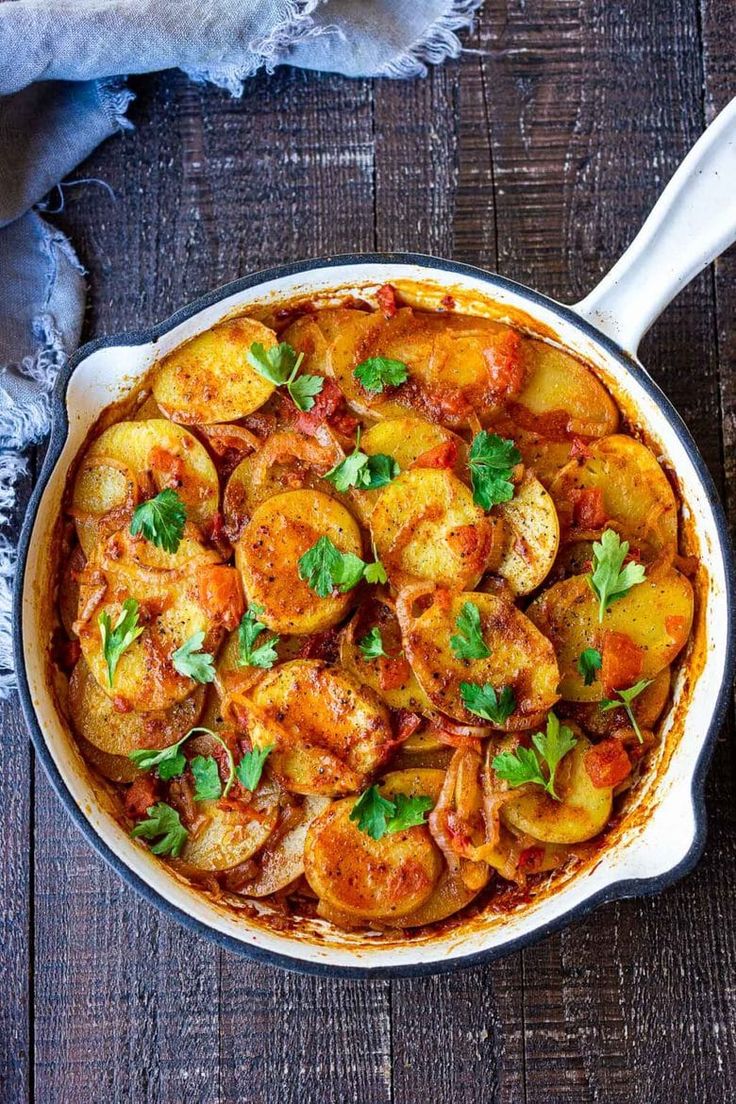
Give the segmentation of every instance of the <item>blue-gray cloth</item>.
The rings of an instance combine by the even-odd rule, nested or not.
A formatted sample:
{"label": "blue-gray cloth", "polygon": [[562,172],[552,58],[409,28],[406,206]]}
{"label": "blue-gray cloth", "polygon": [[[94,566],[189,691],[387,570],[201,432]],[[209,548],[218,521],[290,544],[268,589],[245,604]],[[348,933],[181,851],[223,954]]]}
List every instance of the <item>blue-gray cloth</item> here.
{"label": "blue-gray cloth", "polygon": [[[269,71],[281,63],[353,76],[408,77],[425,75],[426,65],[459,55],[460,45],[455,32],[469,26],[482,0],[175,0],[0,0],[0,524],[8,519],[13,504],[15,482],[25,468],[21,449],[43,437],[48,428],[48,394],[60,364],[79,342],[85,301],[84,273],[67,238],[38,215],[36,207],[101,141],[129,126],[125,115],[132,96],[125,86],[124,76],[178,66],[196,81],[210,81],[240,96],[244,81],[264,66]],[[9,634],[10,610],[9,586],[14,568],[12,541],[0,533],[0,699],[11,689]]]}

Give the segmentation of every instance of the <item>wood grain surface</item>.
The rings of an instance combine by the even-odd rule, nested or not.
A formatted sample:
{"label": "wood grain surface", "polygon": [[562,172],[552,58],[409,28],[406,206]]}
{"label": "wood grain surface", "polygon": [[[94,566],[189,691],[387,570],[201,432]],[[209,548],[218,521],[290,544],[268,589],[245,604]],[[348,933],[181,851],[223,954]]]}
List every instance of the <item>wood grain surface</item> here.
{"label": "wood grain surface", "polygon": [[[0,870],[0,1100],[5,1104],[98,1104],[486,1104],[725,1104],[736,1099],[736,764],[731,725],[721,734],[708,784],[709,842],[697,872],[656,898],[608,905],[560,935],[493,965],[433,979],[363,982],[308,978],[249,963],[191,935],[138,898],[99,860],[72,825],[32,756],[16,702],[3,707],[0,831],[4,855]],[[106,181],[68,189],[57,222],[71,235],[89,272],[90,301],[84,337],[149,325],[213,286],[272,263],[358,249],[406,249],[441,254],[489,267],[569,302],[591,287],[628,243],[676,165],[706,124],[736,91],[736,10],[731,0],[489,0],[462,58],[413,83],[357,81],[284,69],[252,79],[241,101],[172,73],[134,80],[133,131],[111,140],[72,176]],[[641,355],[690,426],[736,521],[736,256],[731,252],[685,290],[648,336]]]}

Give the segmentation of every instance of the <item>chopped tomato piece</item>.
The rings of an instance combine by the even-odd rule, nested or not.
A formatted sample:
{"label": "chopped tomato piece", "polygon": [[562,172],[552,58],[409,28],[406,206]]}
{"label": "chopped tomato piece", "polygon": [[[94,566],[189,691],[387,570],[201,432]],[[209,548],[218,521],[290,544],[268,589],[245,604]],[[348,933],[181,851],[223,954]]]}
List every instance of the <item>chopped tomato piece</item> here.
{"label": "chopped tomato piece", "polygon": [[338,631],[334,628],[309,635],[299,648],[298,658],[321,659],[330,662],[335,662],[338,654]]}
{"label": "chopped tomato piece", "polygon": [[157,799],[158,782],[150,773],[136,778],[126,793],[124,804],[126,813],[132,820],[139,820],[146,817],[148,808],[155,804]]}
{"label": "chopped tomato piece", "polygon": [[376,294],[376,298],[380,308],[386,319],[392,319],[396,314],[398,309],[395,290],[389,283],[379,288]]}
{"label": "chopped tomato piece", "polygon": [[639,679],[642,668],[644,649],[638,645],[626,634],[610,630],[605,632],[602,651],[601,682],[607,693],[612,693],[617,689],[630,687]]}
{"label": "chopped tomato piece", "polygon": [[441,300],[441,306],[448,311],[453,311],[456,305],[456,302],[453,296],[448,293]]}
{"label": "chopped tomato piece", "polygon": [[197,581],[198,600],[214,621],[231,630],[237,627],[243,614],[245,606],[240,575],[234,568],[228,566],[208,565],[199,571]]}
{"label": "chopped tomato piece", "polygon": [[586,488],[582,489],[575,489],[570,492],[573,507],[572,516],[573,523],[577,528],[586,530],[591,529],[595,530],[603,528],[607,521],[607,517],[604,509],[603,492],[601,488]]}
{"label": "chopped tomato piece", "polygon": [[537,846],[531,846],[521,851],[518,860],[518,867],[524,870],[532,871],[538,867],[544,857],[544,848]]}
{"label": "chopped tomato piece", "polygon": [[174,489],[181,487],[184,481],[184,461],[182,457],[156,444],[149,452],[149,462],[151,469],[159,475],[166,487]]}
{"label": "chopped tomato piece", "polygon": [[400,688],[410,679],[411,671],[408,663],[404,657],[391,658],[387,657],[381,657],[378,662],[379,666],[379,681],[382,690],[387,691]]}
{"label": "chopped tomato piece", "polygon": [[522,353],[522,343],[520,334],[509,328],[486,355],[487,363],[492,391],[507,399],[512,399],[519,395],[523,387],[525,375]]}
{"label": "chopped tomato piece", "polygon": [[629,756],[620,741],[614,738],[608,738],[590,748],[585,755],[584,762],[585,768],[593,785],[598,788],[611,788],[617,786],[630,774],[632,766]]}
{"label": "chopped tomato piece", "polygon": [[423,452],[410,466],[411,468],[450,469],[454,467],[457,461],[458,453],[457,442],[450,440]]}
{"label": "chopped tomato piece", "polygon": [[681,638],[686,623],[684,617],[680,615],[668,615],[665,619],[665,627],[668,634],[674,638]]}
{"label": "chopped tomato piece", "polygon": [[313,436],[321,425],[328,423],[339,432],[346,433],[352,432],[357,424],[357,420],[348,412],[343,393],[333,379],[325,378],[322,389],[315,397],[314,405],[310,411],[298,413],[294,423],[296,429],[308,435]]}
{"label": "chopped tomato piece", "polygon": [[404,742],[422,725],[422,718],[417,714],[404,709],[398,711],[397,724],[397,738],[399,742]]}

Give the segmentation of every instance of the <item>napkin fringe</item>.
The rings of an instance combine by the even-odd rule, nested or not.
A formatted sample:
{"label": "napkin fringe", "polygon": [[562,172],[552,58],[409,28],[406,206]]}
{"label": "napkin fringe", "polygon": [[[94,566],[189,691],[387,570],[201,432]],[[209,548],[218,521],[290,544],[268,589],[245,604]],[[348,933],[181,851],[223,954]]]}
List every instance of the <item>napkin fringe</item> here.
{"label": "napkin fringe", "polygon": [[16,688],[12,647],[12,621],[13,615],[12,588],[16,567],[16,550],[5,535],[0,534],[0,701],[7,700]]}
{"label": "napkin fringe", "polygon": [[410,48],[378,69],[377,76],[398,79],[408,79],[427,76],[429,65],[437,65],[449,58],[457,58],[463,50],[456,31],[472,29],[476,12],[485,0],[453,0],[450,10],[432,23]]}

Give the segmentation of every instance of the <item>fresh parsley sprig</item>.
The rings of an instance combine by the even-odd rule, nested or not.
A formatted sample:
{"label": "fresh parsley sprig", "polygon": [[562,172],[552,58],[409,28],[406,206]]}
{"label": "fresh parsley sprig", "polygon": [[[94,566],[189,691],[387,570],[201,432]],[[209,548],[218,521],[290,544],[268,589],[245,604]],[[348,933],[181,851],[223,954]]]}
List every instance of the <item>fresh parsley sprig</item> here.
{"label": "fresh parsley sprig", "polygon": [[358,642],[359,649],[365,659],[371,660],[383,657],[389,658],[384,649],[381,631],[379,627],[375,626]]}
{"label": "fresh parsley sprig", "polygon": [[349,819],[357,824],[358,828],[376,841],[380,840],[384,835],[393,833],[426,823],[425,815],[433,806],[433,801],[430,797],[422,795],[413,797],[399,793],[392,800],[384,798],[376,785],[372,785],[358,798],[351,811]]}
{"label": "fresh parsley sprig", "polygon": [[238,631],[238,661],[241,666],[250,666],[263,669],[270,669],[278,659],[276,647],[280,640],[279,635],[273,635],[258,647],[254,647],[256,640],[268,627],[257,619],[265,611],[261,605],[254,603],[249,606],[241,620]]}
{"label": "fresh parsley sprig", "polygon": [[586,648],[579,655],[576,666],[579,673],[583,679],[585,687],[591,685],[598,677],[596,673],[602,667],[602,656],[600,650],[593,648]]}
{"label": "fresh parsley sprig", "polygon": [[217,763],[213,756],[205,756],[198,755],[191,760],[190,766],[195,782],[194,799],[199,800],[218,800],[222,794],[222,787]]}
{"label": "fresh parsley sprig", "polygon": [[474,714],[497,725],[503,724],[513,712],[516,706],[515,694],[510,686],[506,686],[498,691],[489,684],[481,685],[475,683],[463,682],[460,685],[460,696],[465,707]]}
{"label": "fresh parsley sprig", "polygon": [[593,592],[599,601],[599,622],[603,622],[606,610],[615,601],[624,597],[632,587],[644,581],[646,572],[643,565],[631,561],[622,567],[629,550],[629,543],[620,539],[618,533],[611,529],[607,529],[603,532],[600,542],[593,543],[594,570],[586,577]]}
{"label": "fresh parsley sprig", "polygon": [[109,615],[106,610],[99,614],[98,622],[102,643],[103,653],[107,667],[109,688],[112,689],[115,672],[119,660],[122,655],[144,631],[142,626],[138,626],[138,617],[139,605],[137,600],[130,598],[123,601],[121,610],[113,626]]}
{"label": "fresh parsley sprig", "polygon": [[385,386],[395,387],[405,382],[409,374],[408,367],[404,362],[379,356],[366,359],[356,366],[353,373],[355,377],[362,385],[365,390],[375,394],[383,392]]}
{"label": "fresh parsley sprig", "polygon": [[345,492],[351,487],[364,490],[373,490],[385,486],[399,475],[399,466],[391,456],[384,454],[369,455],[360,450],[360,438],[361,432],[359,426],[355,447],[352,453],[325,474],[324,478],[332,483],[339,492]]}
{"label": "fresh parsley sprig", "polygon": [[324,598],[331,596],[336,590],[343,594],[352,589],[363,579],[370,583],[385,583],[387,578],[383,565],[378,560],[371,564],[366,564],[358,555],[340,552],[329,537],[323,536],[301,556],[298,562],[299,578],[306,582],[315,593]]}
{"label": "fresh parsley sprig", "polygon": [[617,699],[604,699],[600,704],[601,712],[607,712],[616,708],[624,708],[640,743],[643,743],[643,737],[632,707],[632,701],[652,683],[652,679],[642,679],[628,689],[620,689],[616,691]]}
{"label": "fresh parsley sprig", "polygon": [[[146,772],[156,767],[161,780],[169,780],[182,774],[188,763],[181,749],[188,739],[198,733],[204,733],[215,739],[225,749],[228,765],[228,778],[221,795],[227,797],[235,778],[235,767],[232,752],[224,740],[216,733],[205,727],[193,727],[179,741],[162,749],[140,749],[129,752],[129,757],[139,770]],[[213,757],[198,756],[194,759],[208,759],[215,763]],[[204,768],[200,767],[200,773],[203,774]],[[211,768],[206,768],[211,776]],[[195,797],[199,796],[195,790]]]}
{"label": "fresh parsley sprig", "polygon": [[455,624],[459,634],[450,637],[450,645],[456,657],[462,660],[472,660],[488,658],[491,654],[491,650],[483,639],[479,606],[471,602],[466,602],[457,618]]}
{"label": "fresh parsley sprig", "polygon": [[[561,724],[554,713],[550,712],[547,719],[546,734],[536,733],[531,737],[534,748],[526,748],[520,745],[514,752],[503,752],[492,759],[492,766],[497,775],[513,788],[529,783],[540,785],[556,801],[560,800],[555,788],[556,771],[564,756],[576,746],[577,741],[568,727]],[[546,764],[547,776],[542,769],[542,764]]]}
{"label": "fresh parsley sprig", "polygon": [[153,498],[140,504],[134,511],[130,526],[130,533],[134,536],[141,535],[156,546],[169,553],[176,553],[182,538],[187,517],[185,504],[175,490],[166,487]]}
{"label": "fresh parsley sprig", "polygon": [[184,677],[188,677],[201,684],[207,684],[213,682],[215,678],[214,655],[201,651],[205,636],[205,632],[201,630],[194,633],[177,649],[171,655],[172,664],[177,672]]}
{"label": "fresh parsley sprig", "polygon": [[261,376],[278,387],[284,385],[299,410],[306,412],[314,407],[314,397],[321,392],[324,385],[323,377],[314,375],[298,374],[305,353],[298,353],[290,344],[283,342],[266,349],[262,343],[254,342],[246,355],[249,363]]}
{"label": "fresh parsley sprig", "polygon": [[495,505],[513,498],[515,488],[511,480],[514,467],[521,462],[522,457],[513,440],[503,438],[487,431],[482,430],[473,437],[468,456],[468,463],[474,502],[487,512]]}
{"label": "fresh parsley sprig", "polygon": [[148,817],[140,822],[132,829],[131,834],[132,838],[139,838],[158,841],[151,844],[151,851],[157,855],[169,855],[173,857],[178,857],[188,837],[188,831],[181,823],[179,813],[165,802],[159,802],[147,809]]}
{"label": "fresh parsley sprig", "polygon": [[269,745],[262,748],[254,748],[243,756],[236,768],[236,775],[241,784],[251,792],[255,791],[259,783],[266,760],[276,745]]}

